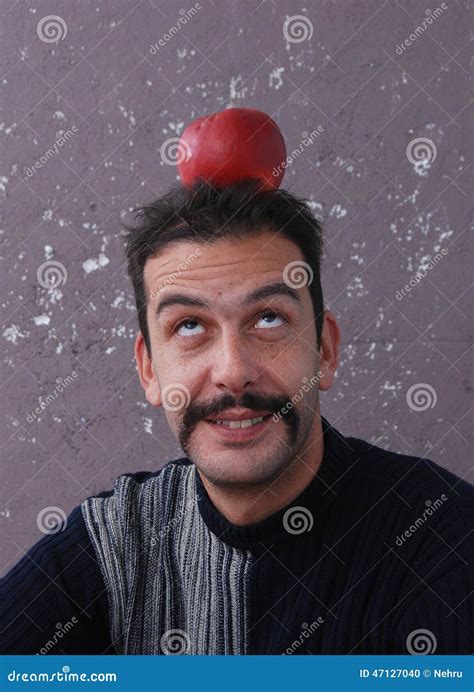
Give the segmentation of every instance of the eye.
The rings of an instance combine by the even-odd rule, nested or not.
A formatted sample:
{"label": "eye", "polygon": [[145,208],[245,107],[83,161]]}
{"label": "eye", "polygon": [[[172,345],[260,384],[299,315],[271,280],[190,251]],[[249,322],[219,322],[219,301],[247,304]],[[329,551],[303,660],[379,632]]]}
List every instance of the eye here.
{"label": "eye", "polygon": [[[264,329],[277,327],[283,325],[283,320],[276,312],[268,311],[260,315],[259,323],[262,320]],[[279,320],[279,322],[275,322],[275,320]]]}
{"label": "eye", "polygon": [[[177,326],[176,331],[180,336],[194,336],[203,333],[204,329],[200,323],[195,319],[190,319],[183,321]],[[196,326],[201,328],[202,332],[195,329]]]}

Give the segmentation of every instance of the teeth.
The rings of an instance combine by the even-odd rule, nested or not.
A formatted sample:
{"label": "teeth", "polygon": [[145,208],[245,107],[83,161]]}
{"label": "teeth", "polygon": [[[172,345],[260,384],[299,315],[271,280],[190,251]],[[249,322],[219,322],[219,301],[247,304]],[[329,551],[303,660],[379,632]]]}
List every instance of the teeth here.
{"label": "teeth", "polygon": [[232,429],[246,428],[263,421],[263,417],[257,417],[255,418],[242,420],[240,421],[235,421],[217,420],[216,424],[220,425],[224,425]]}

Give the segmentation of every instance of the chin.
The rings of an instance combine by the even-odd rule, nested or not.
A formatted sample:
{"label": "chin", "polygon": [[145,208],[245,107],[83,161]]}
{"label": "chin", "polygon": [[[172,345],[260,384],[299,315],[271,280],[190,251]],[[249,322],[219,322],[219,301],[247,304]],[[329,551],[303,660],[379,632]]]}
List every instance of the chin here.
{"label": "chin", "polygon": [[288,465],[288,462],[278,463],[274,455],[269,463],[261,459],[257,463],[253,463],[249,455],[244,452],[227,455],[223,458],[210,464],[205,461],[201,464],[199,458],[197,461],[193,461],[199,470],[206,478],[210,482],[219,487],[226,488],[237,488],[254,487],[259,485],[263,485],[267,486],[277,479]]}

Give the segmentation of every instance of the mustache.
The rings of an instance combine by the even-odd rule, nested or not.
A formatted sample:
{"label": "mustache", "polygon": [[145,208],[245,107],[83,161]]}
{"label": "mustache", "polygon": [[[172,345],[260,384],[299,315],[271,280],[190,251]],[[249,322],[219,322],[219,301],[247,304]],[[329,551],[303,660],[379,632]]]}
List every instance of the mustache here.
{"label": "mustache", "polygon": [[[277,396],[266,394],[260,394],[252,392],[245,392],[241,397],[237,398],[228,393],[207,403],[190,403],[186,409],[180,426],[179,439],[182,448],[186,452],[186,445],[196,425],[201,421],[221,414],[230,409],[238,407],[258,411],[265,410],[271,414],[280,412],[290,401],[290,395]],[[289,429],[292,444],[296,441],[300,417],[293,406],[282,419]]]}
{"label": "mustache", "polygon": [[218,399],[206,404],[190,404],[187,408],[182,422],[191,423],[196,423],[202,420],[219,415],[230,409],[238,407],[257,411],[260,410],[267,410],[271,413],[276,413],[288,402],[289,397],[282,396],[278,397],[247,392],[243,396],[238,399],[229,394],[224,395]]}

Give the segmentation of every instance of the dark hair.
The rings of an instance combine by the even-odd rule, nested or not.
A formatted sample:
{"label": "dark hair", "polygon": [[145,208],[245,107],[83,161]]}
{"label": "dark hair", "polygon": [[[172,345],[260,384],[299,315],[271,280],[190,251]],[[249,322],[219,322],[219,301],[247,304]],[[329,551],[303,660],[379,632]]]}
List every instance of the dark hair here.
{"label": "dark hair", "polygon": [[166,195],[149,204],[135,209],[136,227],[126,226],[126,254],[128,262],[128,272],[134,288],[139,324],[148,354],[151,355],[151,346],[146,316],[146,295],[144,283],[144,269],[147,259],[158,255],[171,242],[188,241],[207,243],[226,237],[244,238],[249,235],[265,231],[279,232],[299,247],[312,272],[312,282],[307,281],[313,304],[318,345],[320,345],[324,307],[320,276],[322,249],[322,232],[320,223],[313,215],[304,199],[297,197],[283,189],[261,190],[261,180],[247,179],[218,190],[201,178],[190,188],[175,185]]}

